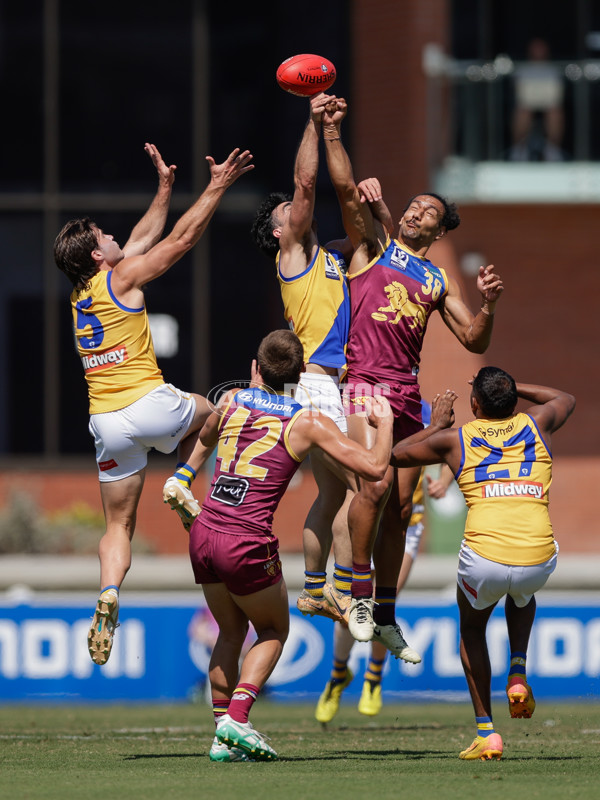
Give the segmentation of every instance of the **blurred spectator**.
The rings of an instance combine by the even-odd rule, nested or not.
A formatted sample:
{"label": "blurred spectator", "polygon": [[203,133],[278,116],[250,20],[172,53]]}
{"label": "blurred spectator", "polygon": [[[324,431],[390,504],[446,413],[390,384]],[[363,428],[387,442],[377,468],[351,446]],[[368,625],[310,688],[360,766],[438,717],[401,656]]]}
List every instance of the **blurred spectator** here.
{"label": "blurred spectator", "polygon": [[564,131],[564,86],[559,67],[549,60],[550,50],[547,42],[540,38],[533,38],[528,45],[528,61],[519,66],[515,72],[515,107],[512,123],[512,147],[510,153],[510,161],[564,161],[564,154],[561,148]]}

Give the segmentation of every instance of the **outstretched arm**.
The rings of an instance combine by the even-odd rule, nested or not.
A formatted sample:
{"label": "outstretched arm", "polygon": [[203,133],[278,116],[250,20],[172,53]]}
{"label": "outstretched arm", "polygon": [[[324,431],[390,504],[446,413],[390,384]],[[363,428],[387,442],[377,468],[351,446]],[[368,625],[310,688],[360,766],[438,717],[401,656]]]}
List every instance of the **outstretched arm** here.
{"label": "outstretched arm", "polygon": [[291,278],[303,272],[316,251],[318,244],[316,235],[313,231],[313,225],[319,157],[319,140],[323,110],[329,99],[327,95],[320,93],[310,98],[310,115],[297,152],[294,167],[294,193],[289,211],[281,226],[280,239],[280,252],[279,269],[284,278]]}
{"label": "outstretched arm", "polygon": [[574,395],[550,387],[529,384],[517,383],[516,386],[519,397],[538,404],[526,410],[528,414],[534,418],[544,433],[549,434],[559,429],[573,412],[576,402]]}
{"label": "outstretched arm", "polygon": [[128,240],[123,248],[125,258],[146,253],[152,246],[158,242],[163,232],[167,217],[175,175],[176,165],[167,166],[163,160],[160,153],[154,144],[146,143],[144,149],[150,156],[158,174],[159,183],[156,195],[147,211],[133,229]]}
{"label": "outstretched arm", "polygon": [[123,259],[113,270],[113,286],[119,298],[124,300],[128,289],[139,289],[147,283],[163,274],[198,242],[219,204],[224,193],[239,177],[253,168],[252,156],[248,150],[241,152],[237,147],[222,164],[216,164],[211,156],[206,157],[210,170],[211,177],[208,186],[191,208],[178,220],[170,234],[152,248],[144,255]]}
{"label": "outstretched arm", "polygon": [[482,300],[481,308],[477,314],[473,315],[464,302],[458,285],[455,281],[450,280],[448,292],[440,308],[440,312],[445,323],[468,351],[480,354],[486,351],[490,343],[493,327],[493,322],[496,304],[504,288],[501,278],[494,272],[494,266],[490,265],[486,267],[480,266],[477,281],[477,287],[481,294]]}
{"label": "outstretched arm", "polygon": [[343,98],[336,98],[327,105],[323,114],[323,135],[329,172],[341,209],[344,228],[355,252],[350,271],[354,271],[375,255],[385,237],[381,224],[376,219],[369,203],[361,201],[361,194],[355,182],[351,163],[341,137],[341,124],[347,112],[347,104]]}

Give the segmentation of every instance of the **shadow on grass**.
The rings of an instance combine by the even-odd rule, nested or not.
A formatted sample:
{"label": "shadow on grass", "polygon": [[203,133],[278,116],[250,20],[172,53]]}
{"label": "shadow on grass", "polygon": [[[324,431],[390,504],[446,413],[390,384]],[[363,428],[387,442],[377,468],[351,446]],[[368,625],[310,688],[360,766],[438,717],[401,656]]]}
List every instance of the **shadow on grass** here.
{"label": "shadow on grass", "polygon": [[139,754],[128,756],[124,756],[122,760],[125,761],[150,760],[159,759],[191,758],[206,758],[207,754],[203,752],[199,753],[185,753],[151,754]]}
{"label": "shadow on grass", "polygon": [[[324,753],[319,755],[295,756],[280,756],[274,761],[258,761],[253,763],[277,763],[332,762],[347,760],[358,761],[362,760],[369,761],[376,759],[386,760],[394,756],[403,761],[418,761],[425,760],[454,761],[458,760],[456,753],[445,753],[427,750],[408,753],[403,751],[395,750],[383,750],[359,751],[345,750],[340,752]],[[135,761],[171,759],[207,759],[207,753],[192,754],[188,753],[171,753],[169,754],[140,754],[123,757],[123,761]],[[503,762],[521,762],[525,761],[558,762],[580,761],[584,757],[578,756],[529,755],[512,757],[510,755],[502,759]]]}

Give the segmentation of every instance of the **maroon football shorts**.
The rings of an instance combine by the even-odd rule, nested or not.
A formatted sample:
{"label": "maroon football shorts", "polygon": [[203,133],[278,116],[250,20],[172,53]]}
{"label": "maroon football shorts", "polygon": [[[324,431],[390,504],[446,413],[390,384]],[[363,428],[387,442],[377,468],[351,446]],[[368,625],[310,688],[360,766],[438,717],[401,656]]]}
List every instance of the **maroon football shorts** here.
{"label": "maroon football shorts", "polygon": [[343,385],[343,405],[346,416],[359,412],[365,412],[364,397],[384,396],[389,401],[394,418],[393,439],[395,443],[423,429],[420,388],[418,384],[408,384],[404,383],[396,384],[383,383],[373,384],[363,379],[348,378],[347,382]]}
{"label": "maroon football shorts", "polygon": [[198,516],[191,527],[189,551],[196,584],[224,583],[231,593],[242,596],[254,593],[278,583],[282,577],[281,563],[278,551],[278,538],[272,535],[236,534],[219,532],[207,527]]}

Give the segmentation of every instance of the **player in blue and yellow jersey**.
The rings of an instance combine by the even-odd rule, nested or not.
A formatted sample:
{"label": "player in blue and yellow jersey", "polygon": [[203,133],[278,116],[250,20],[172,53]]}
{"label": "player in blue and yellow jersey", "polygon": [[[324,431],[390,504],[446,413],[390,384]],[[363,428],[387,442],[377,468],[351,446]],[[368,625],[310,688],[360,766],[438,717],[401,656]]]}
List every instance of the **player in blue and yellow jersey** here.
{"label": "player in blue and yellow jersey", "polygon": [[[418,373],[421,349],[430,316],[438,311],[449,329],[468,351],[484,353],[491,339],[495,306],[504,286],[492,266],[480,267],[477,283],[483,305],[475,316],[464,303],[458,284],[425,257],[431,245],[460,223],[456,207],[437,194],[423,193],[411,198],[400,220],[397,237],[392,240],[375,215],[378,203],[363,203],[346,152],[341,145],[341,124],[348,110],[345,100],[337,97],[323,113],[323,129],[329,172],[341,204],[345,229],[354,249],[348,272],[351,302],[351,321],[347,353],[348,367],[344,390],[349,436],[365,444],[369,435],[361,410],[364,397],[383,392],[388,397],[395,416],[395,441],[422,429]],[[348,617],[349,630],[358,641],[380,640],[396,657],[415,662],[420,658],[408,646],[395,619],[396,588],[404,552],[405,533],[412,513],[412,496],[419,477],[419,469],[398,471],[390,467],[384,481],[370,484],[359,482],[359,490],[349,506],[348,521],[352,545],[352,601]],[[371,558],[375,567],[375,596],[371,568]]]}
{"label": "player in blue and yellow jersey", "polygon": [[[390,459],[392,418],[386,399],[374,403],[369,419],[375,433],[373,447],[368,450],[348,439],[327,415],[302,407],[288,391],[294,392],[304,363],[304,349],[298,337],[290,330],[278,330],[263,338],[252,366],[252,380],[249,389],[232,390],[224,396],[201,430],[200,437],[206,447],[217,446],[216,464],[209,492],[190,532],[190,555],[196,582],[202,585],[206,602],[220,629],[209,667],[216,732],[209,756],[214,761],[272,760],[278,755],[247,720],[255,699],[279,660],[289,627],[288,597],[278,552],[278,541],[272,530],[273,517],[281,497],[302,460],[319,449],[366,480],[378,480],[384,474]],[[250,621],[258,636],[239,668],[239,661]]]}
{"label": "player in blue and yellow jersey", "polygon": [[[395,466],[405,468],[443,462],[452,469],[468,507],[464,538],[459,555],[457,598],[460,617],[460,654],[476,717],[477,735],[470,747],[459,754],[465,760],[501,758],[503,749],[501,736],[495,732],[491,711],[491,672],[486,640],[487,622],[498,601],[504,596],[510,652],[510,665],[506,689],[511,717],[530,718],[535,708],[535,701],[526,677],[527,648],[536,610],[535,592],[542,588],[555,568],[558,550],[548,512],[549,491],[552,479],[551,434],[560,428],[574,410],[576,398],[565,392],[544,386],[516,383],[510,375],[497,367],[483,367],[472,381],[471,406],[475,419],[456,430],[441,430],[452,421],[451,407],[456,395],[450,391],[433,403],[449,410],[443,422],[437,422],[424,431],[394,445],[392,462]],[[516,411],[518,397],[537,404],[520,413]]]}
{"label": "player in blue and yellow jersey", "polygon": [[142,287],[163,274],[198,242],[226,190],[238,177],[253,168],[250,152],[234,150],[222,165],[207,157],[211,178],[206,190],[163,240],[159,241],[165,224],[175,167],[167,167],[153,145],[146,145],[160,175],[159,191],[152,205],[122,249],[112,237],[88,218],[69,221],[56,237],[54,251],[56,263],[73,284],[71,303],[76,344],[88,386],[90,417],[89,431],[94,437],[106,531],[99,544],[101,591],[88,637],[89,653],[96,664],[104,664],[109,658],[118,617],[118,591],[131,563],[131,539],[134,535],[136,512],[143,486],[148,452],[151,448],[170,453],[180,444],[178,469],[165,488],[173,487],[174,502],[184,518],[199,510],[188,485],[207,453],[195,435],[211,411],[204,396],[185,393],[166,383],[156,361]]}
{"label": "player in blue and yellow jersey", "polygon": [[[275,260],[286,322],[303,343],[305,364],[296,398],[304,407],[317,409],[331,417],[342,432],[347,430],[338,382],[346,367],[346,347],[350,322],[350,302],[345,271],[351,248],[347,239],[330,242],[322,247],[319,242],[314,214],[317,176],[319,161],[318,152],[325,95],[319,94],[310,98],[310,116],[297,152],[294,170],[294,196],[276,192],[271,194],[258,209],[252,228],[253,237],[261,250]],[[351,552],[347,523],[348,487],[354,487],[354,476],[334,468],[316,452],[311,457],[311,465],[319,493],[307,516],[303,533],[306,576],[304,590],[298,600],[298,609],[305,614],[319,614],[340,620],[340,613],[325,600],[324,589],[333,589],[326,581],[326,564],[333,540],[336,574],[351,572]],[[360,184],[365,196],[381,191],[377,179],[368,179]]]}

